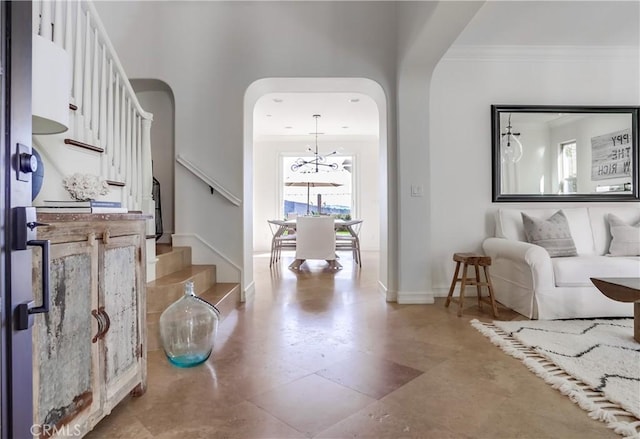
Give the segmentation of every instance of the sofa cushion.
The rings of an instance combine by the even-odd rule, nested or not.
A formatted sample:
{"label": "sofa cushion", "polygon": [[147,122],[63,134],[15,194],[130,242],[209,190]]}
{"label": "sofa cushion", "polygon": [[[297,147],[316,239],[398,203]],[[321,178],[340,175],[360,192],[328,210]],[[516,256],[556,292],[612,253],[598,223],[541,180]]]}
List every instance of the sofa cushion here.
{"label": "sofa cushion", "polygon": [[612,238],[608,253],[612,256],[640,256],[640,221],[631,226],[613,214],[609,214],[608,219]]}
{"label": "sofa cushion", "polygon": [[[501,208],[495,213],[496,227],[496,237],[527,242],[521,213],[524,213],[531,217],[545,219],[554,214],[559,209],[537,208],[526,209],[506,208]],[[564,214],[567,219],[571,233],[578,255],[594,255],[595,253],[593,238],[589,216],[587,208],[583,207],[569,208],[562,209]]]}
{"label": "sofa cushion", "polygon": [[567,220],[561,209],[545,220],[537,218],[531,217],[524,213],[521,214],[524,226],[524,230],[528,242],[538,245],[546,249],[551,257],[565,257],[577,255],[576,249]]}
{"label": "sofa cushion", "polygon": [[[621,205],[589,207],[588,212],[593,233],[594,246],[596,255],[603,255],[608,253],[611,240],[610,228],[607,219],[608,215],[612,213],[623,221],[628,224],[635,224],[640,221],[640,208],[635,202],[631,205],[627,204]],[[581,254],[580,249],[577,253]]]}
{"label": "sofa cushion", "polygon": [[555,281],[555,286],[560,287],[593,286],[589,278],[596,277],[640,277],[640,260],[636,258],[597,256],[578,256],[567,258],[556,258],[552,259]]}

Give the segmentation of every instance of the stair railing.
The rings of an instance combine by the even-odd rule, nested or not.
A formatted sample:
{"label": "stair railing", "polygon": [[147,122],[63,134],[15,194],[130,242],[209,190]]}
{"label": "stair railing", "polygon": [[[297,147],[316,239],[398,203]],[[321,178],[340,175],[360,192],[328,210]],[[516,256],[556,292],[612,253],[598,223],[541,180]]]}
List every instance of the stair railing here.
{"label": "stair railing", "polygon": [[102,178],[115,185],[124,186],[123,204],[131,210],[139,210],[153,215],[151,151],[150,136],[152,114],[144,111],[139,102],[92,2],[88,0],[35,0],[33,4],[33,33],[49,40],[66,50],[71,55],[73,80],[70,95],[70,125],[69,134],[75,140],[65,139],[65,143],[85,143],[97,151],[102,150],[100,168]]}
{"label": "stair railing", "polygon": [[176,162],[184,167],[201,180],[207,184],[213,193],[215,192],[219,194],[236,206],[240,206],[242,201],[212,177],[208,176],[205,172],[194,163],[181,154],[176,155]]}

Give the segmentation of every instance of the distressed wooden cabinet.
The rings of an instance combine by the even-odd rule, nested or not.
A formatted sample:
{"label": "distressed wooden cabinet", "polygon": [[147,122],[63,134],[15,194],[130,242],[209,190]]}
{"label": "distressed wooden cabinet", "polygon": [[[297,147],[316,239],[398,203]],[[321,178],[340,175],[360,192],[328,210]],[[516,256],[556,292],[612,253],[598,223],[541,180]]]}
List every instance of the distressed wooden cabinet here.
{"label": "distressed wooden cabinet", "polygon": [[[38,239],[51,239],[50,262],[50,313],[35,316],[33,337],[34,379],[34,424],[38,426],[37,435],[41,437],[73,435],[81,436],[88,432],[128,394],[141,395],[146,387],[145,311],[145,252],[144,217],[136,214],[39,214],[38,221],[49,225],[38,227]],[[34,283],[36,303],[40,303],[41,287],[41,257],[38,249],[34,249]]]}

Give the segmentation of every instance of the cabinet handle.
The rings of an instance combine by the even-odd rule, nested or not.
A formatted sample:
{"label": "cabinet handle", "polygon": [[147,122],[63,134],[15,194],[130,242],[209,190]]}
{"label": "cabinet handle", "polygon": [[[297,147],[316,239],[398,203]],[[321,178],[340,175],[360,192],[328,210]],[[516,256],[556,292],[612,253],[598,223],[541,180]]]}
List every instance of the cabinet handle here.
{"label": "cabinet handle", "polygon": [[104,326],[103,320],[99,312],[99,311],[95,309],[91,311],[91,313],[96,319],[98,323],[98,331],[94,337],[92,339],[92,343],[96,343],[97,341],[100,337],[102,332],[103,332]]}
{"label": "cabinet handle", "polygon": [[104,338],[104,335],[109,331],[110,327],[111,324],[109,315],[105,312],[104,306],[100,306],[102,307],[99,307],[99,312],[103,317],[105,321],[105,326],[103,332],[101,333],[99,338]]}

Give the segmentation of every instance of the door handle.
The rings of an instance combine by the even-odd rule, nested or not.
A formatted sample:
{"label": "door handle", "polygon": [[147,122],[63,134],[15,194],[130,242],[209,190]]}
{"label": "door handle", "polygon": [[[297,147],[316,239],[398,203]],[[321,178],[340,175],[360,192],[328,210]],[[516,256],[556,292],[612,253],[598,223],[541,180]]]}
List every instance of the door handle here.
{"label": "door handle", "polygon": [[26,302],[18,305],[16,309],[17,316],[16,325],[16,330],[25,330],[32,326],[33,320],[30,316],[39,313],[48,313],[50,300],[50,240],[31,240],[26,242],[28,245],[41,247],[42,264],[42,304],[39,306],[35,306],[33,301]]}

